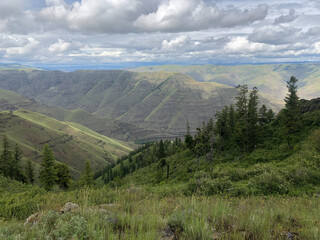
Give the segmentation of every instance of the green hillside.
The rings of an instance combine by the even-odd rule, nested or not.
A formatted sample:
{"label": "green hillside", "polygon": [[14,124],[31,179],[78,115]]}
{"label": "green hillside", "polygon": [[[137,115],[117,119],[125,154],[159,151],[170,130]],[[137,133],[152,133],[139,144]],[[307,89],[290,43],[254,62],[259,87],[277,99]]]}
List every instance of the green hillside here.
{"label": "green hillside", "polygon": [[162,133],[164,138],[168,134],[183,136],[185,129],[187,119],[192,129],[196,128],[202,121],[206,121],[225,105],[232,102],[237,91],[232,87],[217,83],[200,83],[191,78],[181,74],[165,73],[136,73],[124,71],[78,71],[70,73],[66,73],[55,71],[34,71],[30,72],[13,71],[0,71],[0,88],[11,90],[26,97],[35,99],[40,102],[52,106],[57,106],[72,110],[81,109],[101,117],[105,117],[132,124],[144,129],[151,129]]}
{"label": "green hillside", "polygon": [[65,163],[70,167],[73,176],[79,176],[79,172],[83,169],[86,160],[90,161],[94,169],[98,169],[114,161],[119,157],[129,152],[130,148],[112,139],[97,133],[85,127],[75,123],[67,122],[62,122],[38,113],[21,109],[13,112],[1,112],[0,116],[1,126],[0,132],[7,135],[11,143],[18,143],[22,148],[25,157],[39,163],[41,159],[41,154],[43,146],[46,142],[52,148],[58,161]]}
{"label": "green hillside", "polygon": [[21,96],[12,91],[0,89],[0,111],[9,110],[13,111],[21,108],[46,115],[61,121],[74,122],[87,127],[101,134],[109,137],[127,142],[134,142],[138,143],[158,139],[167,136],[153,130],[149,130],[141,128],[132,124],[116,121],[109,118],[97,116],[81,109],[73,110],[69,110],[59,107],[55,107],[42,104],[32,99],[29,99]]}
{"label": "green hillside", "polygon": [[215,65],[192,65],[188,66],[172,65],[168,65],[144,67],[133,69],[133,71],[140,72],[153,72],[157,71],[174,72],[179,72],[191,77],[200,82],[214,82],[224,84],[230,86],[236,86],[239,84],[246,84],[250,87],[257,86],[262,96],[268,99],[272,103],[280,105],[283,105],[283,100],[286,93],[286,87],[283,83],[292,75],[296,76],[300,81],[300,94],[302,98],[309,99],[319,96],[320,90],[320,64],[316,63],[302,63],[300,64],[274,64],[252,65],[221,66]]}

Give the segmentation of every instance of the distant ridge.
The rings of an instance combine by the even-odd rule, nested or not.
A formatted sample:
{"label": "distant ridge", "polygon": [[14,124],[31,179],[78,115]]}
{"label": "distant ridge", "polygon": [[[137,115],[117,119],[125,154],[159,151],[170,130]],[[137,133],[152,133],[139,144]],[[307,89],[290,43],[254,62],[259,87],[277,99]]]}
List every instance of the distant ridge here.
{"label": "distant ridge", "polygon": [[283,100],[287,91],[285,82],[293,75],[299,79],[299,92],[302,98],[310,99],[320,96],[320,63],[275,63],[273,64],[264,64],[222,65],[165,65],[142,67],[131,69],[131,71],[140,72],[156,72],[160,71],[171,72],[179,72],[191,77],[200,82],[214,82],[224,84],[230,86],[236,86],[239,84],[248,84],[249,87],[257,86],[261,95],[272,103],[282,106],[284,104]]}
{"label": "distant ridge", "polygon": [[43,70],[43,69],[30,66],[18,64],[6,64],[0,63],[0,70]]}

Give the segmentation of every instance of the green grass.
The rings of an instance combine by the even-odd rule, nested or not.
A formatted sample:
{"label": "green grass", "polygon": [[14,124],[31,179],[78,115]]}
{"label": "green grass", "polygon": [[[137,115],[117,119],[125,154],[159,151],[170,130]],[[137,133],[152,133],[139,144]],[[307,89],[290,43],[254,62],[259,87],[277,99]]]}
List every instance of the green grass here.
{"label": "green grass", "polygon": [[114,161],[120,156],[127,154],[132,149],[122,143],[97,133],[89,129],[78,124],[59,121],[41,114],[21,109],[12,113],[6,112],[1,112],[0,119],[4,125],[4,130],[1,134],[6,134],[11,142],[11,146],[14,146],[13,143],[18,143],[22,148],[25,157],[39,164],[41,158],[42,148],[45,143],[49,144],[55,152],[56,160],[68,164],[74,177],[77,177],[82,169],[86,160],[90,161],[92,166],[95,170],[107,165],[109,161]]}
{"label": "green grass", "polygon": [[[163,231],[169,227],[178,239],[214,239],[213,237],[224,239],[287,239],[289,235],[297,239],[318,239],[320,214],[318,210],[320,206],[320,198],[288,197],[260,197],[238,198],[184,196],[180,190],[171,186],[151,187],[141,187],[131,186],[130,188],[114,190],[106,187],[97,189],[84,189],[67,192],[51,193],[40,192],[35,194],[31,200],[33,205],[38,206],[34,210],[15,207],[15,203],[6,198],[0,197],[0,218],[0,239],[7,239],[34,239],[162,239]],[[80,210],[74,213],[61,215],[56,212],[68,201],[79,204]],[[23,221],[30,214],[38,211],[44,213],[37,224],[24,226]],[[6,215],[9,211],[3,212],[4,206],[11,211],[13,207],[17,215]],[[20,202],[31,195],[20,195]],[[16,198],[19,193],[11,193],[12,199]],[[104,204],[115,204],[112,206]]]}

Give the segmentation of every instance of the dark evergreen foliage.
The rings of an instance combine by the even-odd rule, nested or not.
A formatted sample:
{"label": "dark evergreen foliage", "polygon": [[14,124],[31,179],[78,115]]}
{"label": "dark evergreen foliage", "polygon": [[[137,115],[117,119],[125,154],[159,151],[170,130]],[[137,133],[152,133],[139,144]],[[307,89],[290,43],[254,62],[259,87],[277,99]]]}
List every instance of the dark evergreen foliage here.
{"label": "dark evergreen foliage", "polygon": [[42,167],[40,172],[39,175],[39,179],[42,186],[47,190],[52,190],[52,189],[56,182],[55,162],[55,159],[52,151],[48,145],[46,144],[45,144],[43,149],[41,167]]}

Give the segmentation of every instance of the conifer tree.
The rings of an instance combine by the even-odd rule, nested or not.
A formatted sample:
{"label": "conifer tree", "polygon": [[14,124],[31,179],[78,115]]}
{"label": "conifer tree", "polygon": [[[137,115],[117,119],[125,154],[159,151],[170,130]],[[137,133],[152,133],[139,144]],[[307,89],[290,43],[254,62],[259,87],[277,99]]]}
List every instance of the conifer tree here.
{"label": "conifer tree", "polygon": [[287,142],[289,148],[292,149],[292,142],[295,134],[298,133],[301,122],[301,112],[299,98],[297,94],[297,85],[298,79],[293,76],[292,76],[289,81],[287,81],[288,94],[285,99],[285,108],[283,109],[282,118],[284,128],[284,132]]}
{"label": "conifer tree", "polygon": [[190,126],[188,120],[187,121],[187,125],[186,123],[187,131],[187,132],[185,136],[185,143],[188,149],[189,148],[191,150],[193,150],[194,146],[193,138],[190,133]]}
{"label": "conifer tree", "polygon": [[248,132],[247,139],[246,141],[248,145],[247,147],[247,151],[253,150],[258,142],[259,141],[259,137],[258,124],[259,119],[258,118],[258,103],[259,105],[258,91],[256,87],[255,86],[251,92],[250,92],[248,104]]}
{"label": "conifer tree", "polygon": [[166,156],[165,153],[165,149],[164,145],[163,140],[160,140],[159,144],[158,155],[158,159],[161,159],[165,157]]}
{"label": "conifer tree", "polygon": [[85,167],[81,175],[80,180],[81,185],[86,186],[90,186],[94,185],[93,175],[93,171],[91,169],[90,162],[88,161],[85,162]]}
{"label": "conifer tree", "polygon": [[48,191],[52,190],[52,189],[56,182],[55,164],[55,160],[54,155],[52,151],[47,144],[45,144],[43,149],[41,167],[42,167],[39,175],[39,179],[42,186]]}
{"label": "conifer tree", "polygon": [[258,119],[259,117],[259,125],[262,126],[263,126],[268,123],[268,119],[267,112],[268,111],[266,106],[263,104],[259,110]]}
{"label": "conifer tree", "polygon": [[231,134],[233,134],[235,129],[236,122],[236,118],[235,113],[234,106],[231,104],[229,108],[229,126]]}
{"label": "conifer tree", "polygon": [[0,173],[1,173],[6,177],[10,177],[12,158],[12,152],[10,149],[8,138],[7,139],[6,135],[3,135],[2,144],[2,150],[0,158]]}
{"label": "conifer tree", "polygon": [[16,144],[14,149],[13,156],[13,160],[11,166],[11,178],[15,179],[16,180],[23,181],[23,180],[25,177],[22,172],[21,169],[21,165],[20,167],[22,156],[22,151],[18,145],[19,144]]}
{"label": "conifer tree", "polygon": [[238,91],[238,96],[236,97],[237,101],[236,103],[237,119],[236,127],[235,132],[235,137],[236,143],[240,151],[247,151],[248,143],[248,134],[249,136],[248,127],[248,95],[247,97],[248,91],[248,86],[246,85],[240,85],[237,87]]}
{"label": "conifer tree", "polygon": [[59,186],[61,190],[62,189],[65,190],[69,188],[71,179],[70,174],[69,168],[66,164],[60,163],[59,163],[55,165],[56,177],[56,182]]}
{"label": "conifer tree", "polygon": [[26,173],[27,179],[29,183],[33,184],[35,179],[34,168],[34,167],[31,161],[28,159],[26,167]]}

